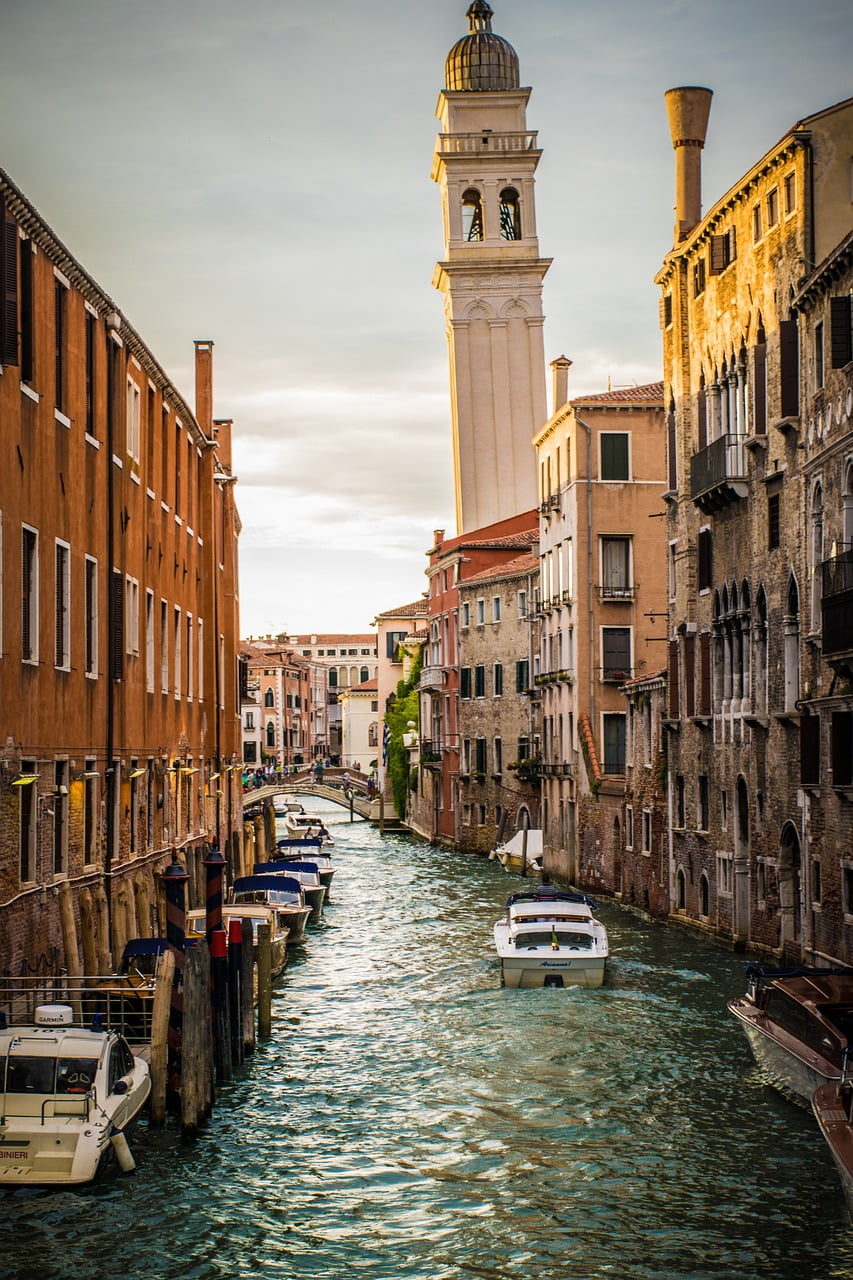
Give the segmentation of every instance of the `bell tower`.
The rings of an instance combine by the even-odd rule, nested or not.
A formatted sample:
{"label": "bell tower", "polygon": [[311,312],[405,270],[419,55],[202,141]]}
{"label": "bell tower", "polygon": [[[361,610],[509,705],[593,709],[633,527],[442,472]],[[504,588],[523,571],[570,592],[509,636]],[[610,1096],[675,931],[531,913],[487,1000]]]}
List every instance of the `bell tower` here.
{"label": "bell tower", "polygon": [[551,260],[540,258],[535,217],[534,176],[540,156],[536,133],[527,130],[526,109],[531,89],[519,87],[518,56],[510,44],[491,30],[492,10],[486,0],[473,0],[467,11],[470,32],[453,46],[446,60],[445,83],[436,110],[441,130],[437,137],[432,174],[441,191],[444,232],[444,258],[437,265],[432,282],[443,295],[449,351],[457,533],[470,532],[537,506],[537,476],[532,437],[547,418],[543,335],[542,284]]}

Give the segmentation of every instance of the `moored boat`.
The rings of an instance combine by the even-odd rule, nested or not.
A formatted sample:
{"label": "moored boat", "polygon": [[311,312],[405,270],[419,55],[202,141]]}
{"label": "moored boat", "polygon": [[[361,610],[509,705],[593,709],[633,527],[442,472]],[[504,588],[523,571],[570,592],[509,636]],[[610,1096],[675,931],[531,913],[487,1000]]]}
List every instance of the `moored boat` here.
{"label": "moored boat", "polygon": [[[234,882],[231,894],[232,904],[239,905],[257,903],[272,906],[290,929],[289,942],[301,942],[304,938],[306,924],[311,915],[311,908],[306,899],[299,881],[290,875],[269,873],[237,878]],[[263,864],[265,868],[270,864]]]}
{"label": "moored boat", "polygon": [[259,863],[254,866],[254,875],[263,875],[280,873],[295,879],[300,883],[305,898],[315,917],[321,913],[326,896],[326,889],[320,877],[317,862],[305,860],[277,860],[272,863]]}
{"label": "moored boat", "polygon": [[541,871],[543,847],[542,830],[530,828],[517,831],[508,842],[497,844],[490,854],[490,860],[498,860],[507,871],[522,875]]}
{"label": "moored boat", "polygon": [[141,1110],[151,1090],[148,1063],[134,1056],[124,1037],[109,1028],[74,1025],[71,1005],[43,1005],[36,1009],[33,1023],[0,1028],[0,1059],[2,1098],[0,1105],[0,1185],[77,1185],[91,1181],[113,1149],[122,1169],[131,1170],[135,1164],[123,1132]]}
{"label": "moored boat", "polygon": [[532,891],[515,893],[508,897],[506,915],[494,925],[495,946],[501,962],[503,982],[506,987],[523,988],[577,986],[596,988],[603,984],[609,948],[605,926],[594,916],[595,904],[588,896],[543,885]]}
{"label": "moored boat", "polygon": [[853,1217],[853,1081],[844,1078],[838,1082],[831,1082],[818,1087],[812,1098],[812,1109],[822,1133],[828,1145],[839,1175],[849,1212]]}
{"label": "moored boat", "polygon": [[747,989],[745,995],[729,1001],[728,1008],[741,1024],[757,1062],[775,1086],[803,1105],[810,1106],[815,1090],[840,1079],[850,1031],[853,1027],[853,970],[808,968],[774,969],[751,965],[747,967]]}
{"label": "moored boat", "polygon": [[336,869],[329,854],[322,852],[318,841],[278,840],[276,858],[269,864],[256,864],[274,868],[282,862],[303,859],[316,865],[320,879],[326,890],[327,899]]}
{"label": "moored boat", "polygon": [[[271,977],[276,977],[283,971],[287,958],[287,943],[291,932],[287,912],[279,911],[273,904],[255,903],[224,904],[222,908],[222,926],[227,930],[231,921],[246,919],[251,921],[253,932],[255,953],[257,949],[258,928],[262,924],[269,924],[271,929]],[[206,912],[204,908],[195,908],[188,911],[186,917],[186,935],[188,943],[206,936]]]}

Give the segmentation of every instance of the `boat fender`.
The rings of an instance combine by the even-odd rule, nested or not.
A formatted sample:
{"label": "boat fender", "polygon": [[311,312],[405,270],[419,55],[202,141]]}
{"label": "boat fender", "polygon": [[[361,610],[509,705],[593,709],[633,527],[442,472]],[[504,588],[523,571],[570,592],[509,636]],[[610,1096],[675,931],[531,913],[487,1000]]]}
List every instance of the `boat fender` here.
{"label": "boat fender", "polygon": [[119,1129],[114,1129],[111,1135],[110,1140],[118,1162],[122,1172],[129,1173],[135,1170],[136,1163],[124,1133]]}

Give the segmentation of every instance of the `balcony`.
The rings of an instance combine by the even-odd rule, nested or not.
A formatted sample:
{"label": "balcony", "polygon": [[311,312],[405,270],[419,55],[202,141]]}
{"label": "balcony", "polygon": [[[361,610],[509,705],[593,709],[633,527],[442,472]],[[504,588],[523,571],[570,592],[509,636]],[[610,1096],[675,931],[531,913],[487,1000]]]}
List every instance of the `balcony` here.
{"label": "balcony", "polygon": [[706,514],[712,514],[747,496],[748,488],[746,461],[745,436],[725,435],[713,441],[708,447],[693,455],[691,459],[691,496],[695,504]]}
{"label": "balcony", "polygon": [[440,768],[442,759],[441,744],[439,740],[422,740],[420,744],[420,763],[427,767]]}
{"label": "balcony", "polygon": [[440,667],[426,667],[422,669],[418,686],[420,690],[432,688],[440,688],[444,685],[445,679],[445,670]]}
{"label": "balcony", "polygon": [[561,762],[547,762],[542,765],[541,769],[543,776],[556,778],[571,779],[574,775],[573,765],[568,762],[565,761]]}
{"label": "balcony", "polygon": [[600,600],[604,602],[629,603],[634,601],[636,589],[634,586],[625,586],[607,585],[601,584],[598,589]]}
{"label": "balcony", "polygon": [[547,685],[573,682],[573,672],[568,670],[561,669],[549,672],[540,673],[533,678],[537,689]]}
{"label": "balcony", "polygon": [[822,615],[822,650],[824,655],[833,666],[845,672],[849,678],[853,678],[853,548],[821,563],[822,591],[821,603]]}
{"label": "balcony", "polygon": [[536,149],[537,133],[533,131],[498,133],[494,133],[490,130],[481,130],[476,132],[445,134],[439,134],[437,142],[438,150],[443,154],[478,152],[532,151]]}

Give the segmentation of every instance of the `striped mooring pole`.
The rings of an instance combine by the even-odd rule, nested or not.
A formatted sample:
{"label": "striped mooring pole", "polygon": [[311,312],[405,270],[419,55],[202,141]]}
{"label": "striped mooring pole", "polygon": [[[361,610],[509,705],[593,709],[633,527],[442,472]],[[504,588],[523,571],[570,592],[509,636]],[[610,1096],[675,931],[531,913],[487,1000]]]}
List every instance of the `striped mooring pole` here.
{"label": "striped mooring pole", "polygon": [[166,904],[166,933],[167,943],[175,958],[175,968],[171,997],[168,1034],[167,1105],[172,1110],[179,1110],[182,1072],[183,985],[185,956],[186,930],[185,888],[189,877],[177,856],[177,849],[173,846],[171,863],[160,876],[165,886]]}
{"label": "striped mooring pole", "polygon": [[222,928],[222,912],[225,860],[219,848],[218,843],[214,842],[203,862],[206,873],[206,918],[205,922],[207,941],[211,945],[213,931]]}

